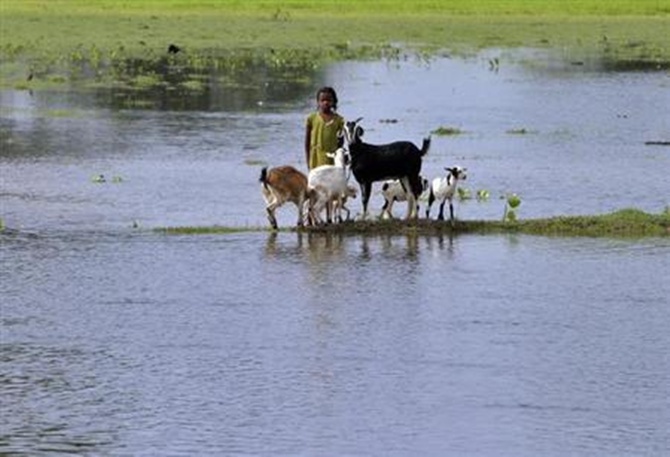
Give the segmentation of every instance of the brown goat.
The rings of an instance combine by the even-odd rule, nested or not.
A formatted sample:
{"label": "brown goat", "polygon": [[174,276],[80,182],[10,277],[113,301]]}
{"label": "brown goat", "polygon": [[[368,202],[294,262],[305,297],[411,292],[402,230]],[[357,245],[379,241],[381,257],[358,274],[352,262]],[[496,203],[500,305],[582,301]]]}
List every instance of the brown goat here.
{"label": "brown goat", "polygon": [[262,169],[259,181],[262,183],[261,190],[266,203],[266,208],[268,219],[273,229],[278,229],[277,222],[275,215],[275,210],[286,202],[292,202],[298,207],[298,217],[297,226],[303,227],[303,215],[305,211],[305,206],[309,199],[309,194],[307,186],[307,179],[306,175],[295,168],[287,165],[272,168],[268,170],[266,166]]}

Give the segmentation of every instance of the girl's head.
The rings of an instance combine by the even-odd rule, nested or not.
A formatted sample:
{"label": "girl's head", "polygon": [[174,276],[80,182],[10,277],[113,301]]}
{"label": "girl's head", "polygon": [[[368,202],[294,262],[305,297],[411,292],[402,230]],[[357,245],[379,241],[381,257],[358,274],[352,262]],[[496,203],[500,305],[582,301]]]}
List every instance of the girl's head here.
{"label": "girl's head", "polygon": [[334,89],[331,87],[326,86],[319,89],[316,96],[318,109],[322,112],[327,112],[336,111],[338,102],[337,95]]}

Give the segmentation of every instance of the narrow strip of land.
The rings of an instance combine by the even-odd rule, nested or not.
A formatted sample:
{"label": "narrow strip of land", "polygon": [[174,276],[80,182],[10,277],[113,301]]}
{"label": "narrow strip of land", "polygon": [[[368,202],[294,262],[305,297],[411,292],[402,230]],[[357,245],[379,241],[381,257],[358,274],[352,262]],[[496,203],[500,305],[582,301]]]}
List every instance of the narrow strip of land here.
{"label": "narrow strip of land", "polygon": [[[283,231],[303,231],[309,233],[317,233],[347,235],[385,236],[394,235],[413,235],[430,236],[472,234],[524,234],[546,236],[577,237],[602,237],[625,238],[658,237],[670,236],[670,208],[659,214],[651,214],[635,209],[625,209],[611,214],[583,216],[565,216],[512,221],[474,220],[457,221],[453,226],[447,221],[441,221],[420,219],[415,221],[394,220],[374,221],[355,221],[316,227],[307,227],[302,229],[284,228]],[[212,226],[208,227],[171,227],[155,229],[158,232],[175,235],[220,234],[267,231],[271,229],[263,227],[237,227]]]}

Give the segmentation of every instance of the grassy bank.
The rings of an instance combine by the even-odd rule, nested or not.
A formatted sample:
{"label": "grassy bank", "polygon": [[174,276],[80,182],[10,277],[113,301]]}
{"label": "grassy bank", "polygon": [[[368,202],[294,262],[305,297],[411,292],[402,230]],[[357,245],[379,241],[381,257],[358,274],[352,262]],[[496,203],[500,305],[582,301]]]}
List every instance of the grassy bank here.
{"label": "grassy bank", "polygon": [[[430,236],[472,234],[523,234],[547,236],[576,237],[610,237],[621,238],[660,237],[670,236],[670,209],[660,214],[651,214],[635,209],[626,209],[609,214],[588,216],[568,216],[523,220],[513,222],[493,221],[457,221],[453,227],[447,222],[421,219],[410,222],[399,220],[349,222],[322,227],[306,228],[301,230],[310,233],[326,233],[346,235],[368,235],[372,236],[387,235],[413,235]],[[213,227],[174,227],[155,229],[159,232],[176,235],[221,234],[247,232],[270,231],[270,228],[241,228],[217,226]],[[284,231],[296,231],[292,228],[285,228]]]}
{"label": "grassy bank", "polygon": [[670,3],[666,1],[539,0],[453,0],[448,2],[391,0],[323,2],[319,0],[265,1],[209,0],[181,1],[134,0],[130,2],[66,0],[4,0],[0,7],[2,86],[22,84],[29,78],[37,86],[41,82],[67,82],[77,78],[100,79],[104,74],[128,61],[156,61],[165,57],[169,43],[177,44],[190,64],[213,65],[241,50],[251,50],[277,66],[296,58],[318,60],[360,57],[377,57],[396,52],[399,45],[421,52],[469,52],[488,47],[535,47],[559,49],[570,58],[592,55],[662,67],[670,63],[670,41],[666,39],[670,24]]}

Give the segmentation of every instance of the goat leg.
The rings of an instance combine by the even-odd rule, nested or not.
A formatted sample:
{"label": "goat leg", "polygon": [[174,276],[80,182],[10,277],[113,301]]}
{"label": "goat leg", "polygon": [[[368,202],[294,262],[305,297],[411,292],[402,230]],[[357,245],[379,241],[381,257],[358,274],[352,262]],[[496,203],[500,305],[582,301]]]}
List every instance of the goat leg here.
{"label": "goat leg", "polygon": [[410,220],[416,217],[416,200],[414,195],[411,191],[407,196],[408,207],[407,210],[406,220]]}
{"label": "goat leg", "polygon": [[372,186],[371,182],[367,182],[360,184],[361,191],[361,195],[363,206],[363,212],[362,219],[365,220],[367,219],[367,210],[371,192],[371,188]]}
{"label": "goat leg", "polygon": [[426,219],[430,219],[430,212],[433,202],[434,204],[435,198],[431,188],[431,190],[428,197],[428,201],[427,203],[425,215],[426,215]]}
{"label": "goat leg", "polygon": [[266,210],[268,219],[273,229],[276,230],[278,229],[277,221],[274,215],[274,210],[267,206]]}
{"label": "goat leg", "polygon": [[444,207],[446,200],[445,200],[441,202],[439,210],[438,219],[438,220],[443,221],[444,219]]}

